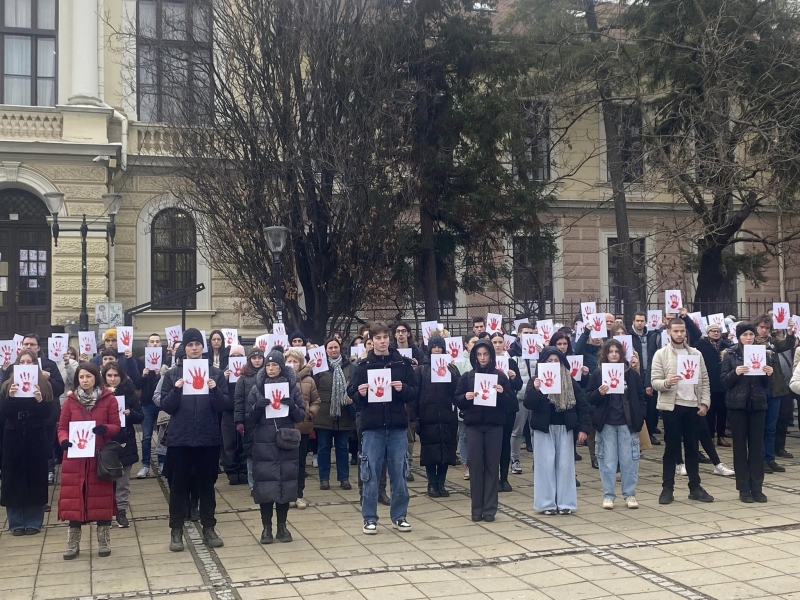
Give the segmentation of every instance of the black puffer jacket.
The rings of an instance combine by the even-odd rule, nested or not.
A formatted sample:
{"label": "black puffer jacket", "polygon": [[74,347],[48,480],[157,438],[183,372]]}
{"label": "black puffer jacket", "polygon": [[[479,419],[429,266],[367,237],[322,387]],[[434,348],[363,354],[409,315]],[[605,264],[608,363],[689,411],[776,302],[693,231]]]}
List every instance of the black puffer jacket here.
{"label": "black puffer jacket", "polygon": [[459,379],[458,369],[451,363],[447,367],[451,375],[451,382],[431,383],[431,364],[426,362],[417,372],[420,392],[418,397],[410,403],[410,420],[419,422],[417,433],[420,439],[420,466],[443,464],[456,465],[456,457],[458,430],[458,422],[457,411],[454,406],[454,398]]}
{"label": "black puffer jacket", "polygon": [[[249,393],[246,404],[246,422],[254,431],[252,451],[254,488],[252,495],[255,503],[260,504],[272,502],[283,504],[297,500],[297,482],[299,467],[299,457],[297,449],[287,450],[280,448],[276,443],[278,430],[284,428],[294,429],[295,424],[303,421],[305,414],[303,398],[296,379],[296,374],[292,368],[283,366],[280,377],[273,379],[267,378],[265,369],[261,369],[256,376],[256,382]],[[279,418],[266,418],[266,409],[270,402],[264,395],[264,385],[268,383],[277,383],[285,380],[289,383],[290,399],[288,416]]]}
{"label": "black puffer jacket", "polygon": [[[160,369],[154,370],[148,369],[149,371],[147,376],[141,376],[137,388],[141,390],[141,405],[144,406],[153,404],[153,396],[160,380]],[[144,357],[137,360],[140,373],[143,372],[146,366]]]}
{"label": "black puffer jacket", "polygon": [[[417,397],[418,391],[416,375],[410,359],[405,358],[395,349],[390,349],[388,355],[384,356],[375,355],[374,351],[370,351],[366,358],[358,362],[351,371],[351,377],[347,389],[347,393],[353,400],[357,410],[361,413],[361,426],[363,431],[377,429],[406,429],[408,425],[408,418],[405,405]],[[391,368],[391,381],[399,381],[403,383],[401,391],[396,391],[392,388],[392,402],[368,402],[368,396],[361,396],[358,390],[360,385],[368,383],[368,370],[373,369],[382,369]]]}
{"label": "black puffer jacket", "polygon": [[[524,407],[532,411],[530,419],[530,428],[534,430],[549,433],[551,414],[551,405],[548,397],[535,388],[535,377],[528,382],[525,398],[523,403]],[[572,385],[576,403],[574,407],[564,411],[565,428],[569,431],[576,429],[587,434],[590,432],[591,426],[589,406],[583,390],[575,380],[569,377],[569,381]],[[548,346],[541,351],[539,363],[546,362],[548,357],[552,354],[557,353],[562,363],[569,373],[570,367],[566,357],[554,347]],[[562,386],[566,383],[562,379]]]}
{"label": "black puffer jacket", "polygon": [[[473,370],[460,377],[455,394],[455,404],[463,413],[463,420],[466,425],[504,425],[506,420],[506,414],[512,411],[512,405],[518,409],[518,401],[506,375],[496,370],[496,356],[494,348],[488,341],[480,340],[474,345],[470,354],[470,360]],[[471,400],[466,399],[466,393],[474,391],[475,379],[475,372],[498,375],[498,383],[503,389],[503,393],[497,395],[497,406],[493,407],[477,405]],[[477,348],[485,348],[489,351],[490,361],[487,367],[480,367],[477,360]]]}
{"label": "black puffer jacket", "polygon": [[[625,412],[628,427],[631,432],[638,433],[642,429],[646,413],[646,398],[641,377],[635,370],[625,364],[625,380],[626,386],[623,398],[623,406],[627,408]],[[598,391],[602,384],[602,374],[600,365],[590,376],[586,390],[588,403],[596,408],[592,414],[592,423],[598,431],[602,431],[605,424],[610,404],[611,394],[602,395]]]}
{"label": "black puffer jacket", "polygon": [[195,447],[220,446],[222,442],[220,423],[220,413],[228,406],[228,386],[222,371],[212,367],[209,371],[209,376],[217,385],[206,394],[196,395],[183,395],[183,388],[176,388],[174,383],[183,377],[183,366],[177,366],[164,373],[160,386],[162,396],[160,400],[161,409],[170,415],[170,419],[166,445],[174,447],[182,446]]}
{"label": "black puffer jacket", "polygon": [[723,351],[731,347],[732,344],[726,340],[720,338],[719,349],[718,351],[707,337],[703,337],[693,346],[702,354],[704,363],[708,374],[710,391],[711,394],[725,393],[725,388],[722,383],[721,376],[721,355]]}
{"label": "black puffer jacket", "polygon": [[234,423],[243,423],[245,426],[245,432],[243,438],[243,450],[249,457],[251,454],[254,428],[248,424],[245,418],[246,408],[246,402],[251,390],[255,384],[259,371],[257,370],[249,375],[243,375],[237,380],[234,395]]}
{"label": "black puffer jacket", "polygon": [[[725,402],[729,410],[765,411],[767,407],[767,393],[770,383],[770,378],[766,375],[758,376],[736,375],[736,367],[743,365],[743,352],[741,344],[725,351],[721,366],[721,382],[726,390]],[[770,364],[768,351],[767,363]]]}
{"label": "black puffer jacket", "polygon": [[120,461],[123,466],[127,466],[135,464],[139,461],[139,457],[136,436],[136,431],[134,425],[143,423],[144,417],[139,400],[136,395],[134,383],[129,379],[127,379],[113,392],[119,404],[119,397],[124,396],[124,409],[129,409],[130,413],[125,418],[125,426],[113,440],[121,444],[123,448],[118,454]]}

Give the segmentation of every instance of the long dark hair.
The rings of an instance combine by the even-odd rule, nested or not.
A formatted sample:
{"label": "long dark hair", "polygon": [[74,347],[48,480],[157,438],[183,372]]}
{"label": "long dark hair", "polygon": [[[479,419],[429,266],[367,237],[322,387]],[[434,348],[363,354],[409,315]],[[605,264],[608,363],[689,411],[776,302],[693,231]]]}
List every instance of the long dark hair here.
{"label": "long dark hair", "polygon": [[95,364],[88,361],[85,361],[80,363],[75,373],[73,384],[73,389],[77,390],[80,386],[79,381],[79,375],[83,370],[90,372],[95,378],[95,387],[104,387],[104,380],[102,377],[100,368]]}
{"label": "long dark hair", "polygon": [[620,362],[612,364],[624,364],[625,366],[629,366],[626,357],[626,353],[620,341],[613,339],[611,339],[604,342],[599,352],[598,360],[598,364],[609,363],[608,354],[611,347],[616,347],[621,358]]}
{"label": "long dark hair", "polygon": [[112,361],[103,366],[101,371],[103,383],[107,382],[106,381],[106,376],[109,370],[115,370],[119,374],[120,378],[120,384],[116,387],[121,387],[129,378],[125,370],[121,366],[118,362]]}

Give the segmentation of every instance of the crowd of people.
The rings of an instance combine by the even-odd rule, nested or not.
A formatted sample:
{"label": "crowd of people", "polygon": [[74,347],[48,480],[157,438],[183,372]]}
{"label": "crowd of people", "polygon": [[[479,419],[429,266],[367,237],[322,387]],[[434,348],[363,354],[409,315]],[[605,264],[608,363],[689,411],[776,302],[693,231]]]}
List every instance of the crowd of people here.
{"label": "crowd of people", "polygon": [[[648,328],[645,313],[637,313],[629,326],[609,312],[602,321],[577,318],[570,325],[549,327],[519,321],[512,332],[488,331],[485,317],[474,317],[471,333],[458,340],[441,327],[426,331],[418,345],[408,323],[366,325],[346,348],[338,331],[317,347],[298,331],[287,336],[288,346],[256,344],[247,349],[215,329],[208,338],[191,327],[169,345],[157,367],[147,350],[163,348],[160,334],[149,335],[143,358],[118,348],[116,329],[106,330],[100,352],[92,356],[70,348],[61,361],[50,360],[35,334],[24,335],[14,361],[8,354],[0,374],[1,504],[6,510],[11,535],[35,535],[41,531],[57,464],[61,464],[58,519],[69,523],[65,561],[79,556],[82,525],[96,523],[99,557],[111,555],[110,526],[128,527],[131,470],[142,460],[135,477],[164,476],[169,486],[170,551],[182,551],[184,521],[200,521],[204,541],[210,548],[224,545],[216,530],[215,483],[222,472],[230,485],[247,485],[262,517],[261,544],[293,541],[287,525],[290,508],[303,509],[309,453],[322,490],[330,490],[332,474],[342,490],[352,490],[350,466],[356,466],[364,535],[378,534],[378,503],[388,505],[392,527],[402,532],[412,530],[407,515],[414,443],[420,442],[419,463],[426,471],[428,497],[446,499],[448,469],[458,465],[470,488],[472,521],[495,521],[499,493],[512,491],[508,475],[524,473],[523,448],[532,455],[534,509],[545,515],[567,515],[578,509],[577,446],[586,444],[603,488],[602,508],[615,508],[617,473],[625,506],[635,510],[640,452],[648,447],[664,445],[661,504],[673,503],[676,478],[686,476],[690,501],[714,502],[701,484],[699,463],[710,463],[716,475],[733,477],[742,503],[768,502],[763,490],[764,474],[786,471],[776,460],[791,457],[784,444],[800,388],[800,349],[792,328],[775,331],[770,313],[749,322],[710,324],[703,331],[684,308]],[[714,445],[733,448],[733,469],[722,463]],[[16,370],[39,373],[25,381]],[[81,451],[93,439],[94,455]],[[85,427],[76,439],[71,424]],[[137,444],[137,424],[141,429],[141,456]],[[106,464],[111,450],[118,461]]]}

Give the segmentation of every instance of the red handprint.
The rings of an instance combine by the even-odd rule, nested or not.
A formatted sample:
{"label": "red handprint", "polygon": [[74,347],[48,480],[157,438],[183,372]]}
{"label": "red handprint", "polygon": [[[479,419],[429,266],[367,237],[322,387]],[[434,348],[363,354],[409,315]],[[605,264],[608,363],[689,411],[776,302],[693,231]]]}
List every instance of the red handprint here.
{"label": "red handprint", "polygon": [[497,360],[496,363],[496,369],[499,371],[504,371],[504,367],[503,363],[499,360]]}
{"label": "red handprint", "polygon": [[263,338],[260,338],[257,343],[260,349],[265,352],[267,344],[267,340]]}
{"label": "red handprint", "polygon": [[602,327],[603,323],[603,319],[601,317],[597,316],[593,318],[593,327],[595,331],[600,331]]}
{"label": "red handprint", "polygon": [[126,330],[121,333],[120,338],[121,343],[125,346],[129,346],[131,341],[131,332]]}
{"label": "red handprint", "polygon": [[86,340],[84,347],[85,352],[87,353],[91,351],[91,344],[89,340]]}
{"label": "red handprint", "polygon": [[57,358],[60,356],[62,349],[62,345],[60,341],[57,340],[52,343],[52,353],[55,358]]}
{"label": "red handprint", "polygon": [[508,352],[510,348],[511,344],[510,341],[506,340],[504,342],[504,351]]}
{"label": "red handprint", "polygon": [[488,381],[483,381],[480,385],[481,391],[480,395],[482,400],[486,401],[489,397],[490,391],[490,385]]}
{"label": "red handprint", "polygon": [[528,355],[533,355],[537,352],[538,348],[537,344],[536,344],[535,340],[531,339],[530,339],[528,340],[527,341],[527,351]]}
{"label": "red handprint", "polygon": [[271,405],[274,410],[279,410],[281,407],[281,401],[283,397],[281,390],[275,388],[272,392],[272,398]]}
{"label": "red handprint", "polygon": [[622,340],[624,341],[620,342],[622,343],[623,349],[626,355],[627,355],[628,351],[628,345],[627,341]]}
{"label": "red handprint", "polygon": [[159,359],[158,355],[154,353],[150,355],[149,360],[150,364],[154,366],[158,365]]}
{"label": "red handprint", "polygon": [[31,390],[32,382],[33,377],[31,373],[23,372],[20,376],[22,383],[21,387],[22,391],[26,393]]}
{"label": "red handprint", "polygon": [[594,310],[592,306],[589,306],[585,307],[585,313],[587,317],[592,314],[593,314]]}
{"label": "red handprint", "polygon": [[751,365],[753,369],[757,370],[761,370],[762,368],[760,357],[756,356],[751,356]]}
{"label": "red handprint", "polygon": [[489,322],[490,330],[493,331],[497,330],[499,324],[497,318],[492,317]]}
{"label": "red handprint", "polygon": [[683,361],[683,367],[684,371],[682,374],[684,378],[688,380],[693,378],[695,370],[693,362],[689,361]]}
{"label": "red handprint", "polygon": [[205,386],[206,376],[206,371],[200,368],[197,368],[193,370],[189,369],[189,373],[192,378],[192,387],[197,390],[201,390]]}
{"label": "red handprint", "polygon": [[232,345],[233,343],[233,336],[232,332],[226,332],[226,342],[228,345]]}
{"label": "red handprint", "polygon": [[449,347],[450,351],[450,354],[453,359],[457,358],[459,354],[459,349],[458,345],[454,342],[451,342]]}
{"label": "red handprint", "polygon": [[574,377],[577,375],[581,366],[579,362],[577,361],[572,361],[571,364],[571,376]]}
{"label": "red handprint", "polygon": [[4,356],[3,363],[6,364],[4,363],[9,363],[11,360],[12,347],[5,345],[2,348],[3,358]]}
{"label": "red handprint", "polygon": [[93,438],[92,434],[90,430],[79,430],[77,433],[77,447],[82,450],[86,448],[89,441]]}
{"label": "red handprint", "polygon": [[542,325],[541,330],[540,332],[545,341],[549,341],[551,332],[551,328],[547,325]]}
{"label": "red handprint", "polygon": [[173,345],[179,342],[180,340],[179,335],[177,330],[174,330],[170,331],[170,338]]}
{"label": "red handprint", "polygon": [[383,377],[377,377],[374,381],[375,389],[371,388],[370,389],[375,395],[376,397],[380,398],[384,396],[386,386],[388,385],[388,381]]}
{"label": "red handprint", "polygon": [[233,374],[237,378],[241,376],[242,368],[243,370],[243,366],[242,364],[237,362],[232,365]]}
{"label": "red handprint", "polygon": [[670,308],[672,309],[676,309],[678,308],[679,300],[677,295],[675,294],[671,294],[669,300]]}
{"label": "red handprint", "polygon": [[777,323],[783,323],[783,322],[786,317],[786,312],[784,307],[780,307],[776,313],[775,314],[775,319]]}
{"label": "red handprint", "polygon": [[657,314],[653,314],[652,316],[651,323],[651,327],[656,328],[658,327],[659,323],[659,319]]}
{"label": "red handprint", "polygon": [[322,355],[318,353],[317,353],[315,362],[315,366],[318,368],[322,366]]}
{"label": "red handprint", "polygon": [[442,359],[438,359],[437,363],[436,372],[439,377],[442,377],[446,375],[447,369],[447,363]]}
{"label": "red handprint", "polygon": [[553,387],[554,383],[554,373],[551,371],[547,371],[542,375],[544,375],[544,379],[545,387]]}
{"label": "red handprint", "polygon": [[618,371],[614,370],[609,372],[610,384],[611,389],[616,389],[620,382],[619,378],[620,374]]}

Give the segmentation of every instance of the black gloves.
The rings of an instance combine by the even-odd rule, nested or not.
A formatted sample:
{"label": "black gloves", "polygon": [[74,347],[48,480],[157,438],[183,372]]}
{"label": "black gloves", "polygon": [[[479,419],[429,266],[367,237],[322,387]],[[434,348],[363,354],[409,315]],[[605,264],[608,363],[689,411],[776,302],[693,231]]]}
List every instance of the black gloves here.
{"label": "black gloves", "polygon": [[283,397],[281,400],[281,404],[286,405],[290,405],[291,403],[291,399],[287,397]]}
{"label": "black gloves", "polygon": [[73,444],[69,441],[65,440],[61,442],[60,447],[61,447],[63,451],[67,451],[70,446],[71,448]]}
{"label": "black gloves", "polygon": [[96,425],[92,430],[92,432],[98,435],[104,435],[108,430],[107,426],[105,425]]}

